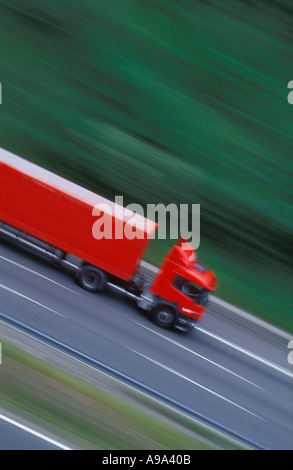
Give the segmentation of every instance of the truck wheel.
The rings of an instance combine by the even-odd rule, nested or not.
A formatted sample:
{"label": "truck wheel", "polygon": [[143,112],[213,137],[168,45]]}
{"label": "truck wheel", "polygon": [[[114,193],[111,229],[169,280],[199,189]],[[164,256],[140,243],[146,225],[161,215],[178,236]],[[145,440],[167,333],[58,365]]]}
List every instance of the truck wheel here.
{"label": "truck wheel", "polygon": [[83,268],[82,269],[79,273],[78,272],[77,279],[78,281],[81,286],[82,287],[87,290],[91,292],[102,291],[104,290],[106,283],[106,277],[103,272],[100,271],[94,268],[88,266]]}
{"label": "truck wheel", "polygon": [[170,329],[174,326],[176,318],[176,315],[173,309],[167,306],[163,305],[155,308],[152,314],[152,318],[155,324],[161,327],[166,329]]}

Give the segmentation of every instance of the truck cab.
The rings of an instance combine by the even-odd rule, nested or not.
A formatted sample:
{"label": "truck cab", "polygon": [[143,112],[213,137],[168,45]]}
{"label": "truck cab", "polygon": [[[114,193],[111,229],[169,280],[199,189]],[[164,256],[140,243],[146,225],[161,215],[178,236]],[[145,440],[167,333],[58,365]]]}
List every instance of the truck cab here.
{"label": "truck cab", "polygon": [[213,273],[197,262],[196,254],[192,245],[184,239],[180,239],[169,252],[165,258],[153,282],[149,288],[149,292],[153,295],[153,301],[152,316],[155,323],[164,328],[169,328],[173,326],[183,330],[189,330],[202,318],[207,306],[209,293],[216,289],[216,279]]}

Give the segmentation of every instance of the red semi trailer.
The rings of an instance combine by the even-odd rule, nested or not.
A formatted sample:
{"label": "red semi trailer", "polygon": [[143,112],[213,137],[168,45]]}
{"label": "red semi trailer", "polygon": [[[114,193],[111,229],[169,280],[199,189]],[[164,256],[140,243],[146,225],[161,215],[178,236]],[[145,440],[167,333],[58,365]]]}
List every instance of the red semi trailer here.
{"label": "red semi trailer", "polygon": [[[208,293],[216,288],[216,279],[213,273],[197,263],[193,248],[186,240],[180,239],[167,255],[153,281],[149,283],[144,280],[141,274],[140,262],[157,227],[156,223],[136,214],[125,212],[122,207],[98,195],[5,150],[1,148],[0,157],[0,236],[37,254],[48,260],[73,272],[77,281],[83,288],[93,292],[102,291],[108,286],[114,287],[134,299],[138,306],[148,312],[155,323],[164,328],[177,328],[189,331],[202,316],[207,306]],[[112,237],[104,237],[97,239],[94,235],[94,217],[98,214],[103,214],[104,221],[111,229]],[[135,219],[135,236],[127,237],[124,233],[131,231]],[[120,228],[118,237],[116,236],[117,224]]]}

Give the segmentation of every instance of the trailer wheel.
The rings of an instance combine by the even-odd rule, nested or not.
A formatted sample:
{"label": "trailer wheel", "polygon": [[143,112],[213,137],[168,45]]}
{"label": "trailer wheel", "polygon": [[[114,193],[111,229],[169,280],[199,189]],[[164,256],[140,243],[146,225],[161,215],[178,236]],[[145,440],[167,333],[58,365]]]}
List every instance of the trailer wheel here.
{"label": "trailer wheel", "polygon": [[160,305],[162,306],[157,306],[152,313],[152,318],[155,324],[161,327],[166,329],[170,329],[174,326],[176,318],[176,314],[174,310],[171,308],[165,305]]}
{"label": "trailer wheel", "polygon": [[89,266],[85,266],[79,273],[78,272],[77,279],[81,287],[91,292],[103,291],[106,285],[107,280],[105,274],[101,271],[97,269],[93,268]]}

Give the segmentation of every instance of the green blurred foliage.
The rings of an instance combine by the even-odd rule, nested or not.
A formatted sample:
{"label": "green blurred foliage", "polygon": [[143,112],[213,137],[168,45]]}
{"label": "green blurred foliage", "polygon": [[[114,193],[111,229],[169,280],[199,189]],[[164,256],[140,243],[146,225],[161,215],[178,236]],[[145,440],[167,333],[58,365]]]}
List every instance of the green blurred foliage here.
{"label": "green blurred foliage", "polygon": [[[292,186],[292,108],[287,101],[289,79],[293,79],[292,62],[293,6],[290,0],[229,0],[222,2],[211,0],[85,0],[81,2],[74,0],[1,0],[1,70],[2,94],[1,145],[111,199],[122,194],[126,203],[176,203],[201,204],[201,233],[200,260],[215,271],[220,283],[218,295],[287,329],[293,330],[291,286]],[[147,255],[148,259],[159,264],[173,240],[164,242],[154,241]]]}
{"label": "green blurred foliage", "polygon": [[60,442],[69,443],[69,448],[89,450],[110,449],[121,450],[149,449],[164,450],[178,449],[207,450],[219,449],[232,450],[241,450],[242,446],[228,438],[173,411],[136,391],[132,390],[115,380],[97,371],[91,377],[86,371],[88,366],[80,364],[75,366],[75,376],[61,368],[39,359],[5,342],[5,360],[1,366],[1,387],[0,391],[1,411],[12,413],[40,429],[45,429]]}

